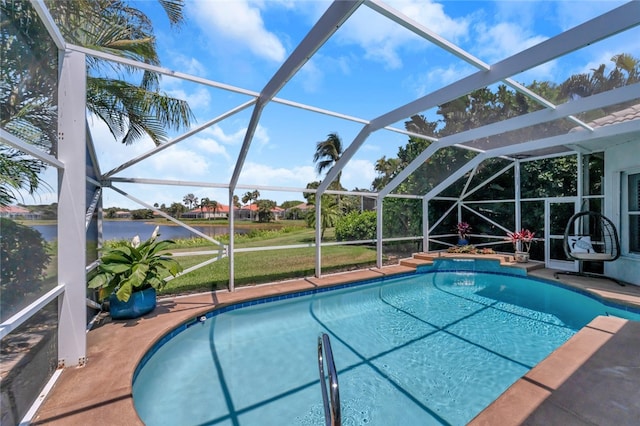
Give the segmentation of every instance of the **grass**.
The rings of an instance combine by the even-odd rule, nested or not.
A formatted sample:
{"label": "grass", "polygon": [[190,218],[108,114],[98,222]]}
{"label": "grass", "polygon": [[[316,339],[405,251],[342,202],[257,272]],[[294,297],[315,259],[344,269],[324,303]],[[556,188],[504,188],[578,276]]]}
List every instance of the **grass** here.
{"label": "grass", "polygon": [[[237,253],[234,258],[235,264],[235,286],[265,283],[284,279],[299,278],[313,275],[315,271],[315,248],[301,248],[257,252]],[[225,258],[211,264],[170,281],[161,294],[177,294],[216,290],[228,288],[229,278],[229,259]],[[374,265],[376,253],[374,248],[362,246],[334,246],[322,248],[322,258],[323,272],[350,269]],[[178,257],[178,261],[186,268],[211,258],[211,256],[201,256]]]}
{"label": "grass", "polygon": [[[302,248],[236,253],[234,257],[234,286],[250,285],[288,279],[308,277],[315,274],[315,246]],[[237,227],[245,229],[245,224],[250,225],[252,229],[245,234],[236,234],[234,239],[235,249],[308,244],[315,244],[315,229],[307,228],[303,221],[286,221],[269,225],[247,222],[241,222]],[[159,295],[171,295],[210,291],[229,288],[229,258],[224,258],[211,264],[183,275],[168,282],[167,286],[161,291]],[[346,245],[322,247],[322,272],[348,270],[375,265],[376,257],[376,248],[369,246]],[[203,238],[177,239],[176,244],[169,252],[190,254],[175,257],[185,269],[196,265],[217,256],[217,254],[197,254],[204,251],[217,251],[220,247]],[[326,229],[324,241],[335,241],[333,229]],[[224,244],[229,244],[229,235],[215,237]],[[106,246],[118,245],[118,241],[109,241]],[[215,225],[221,225],[227,221],[216,220]],[[199,222],[211,224],[212,221],[200,220]]]}

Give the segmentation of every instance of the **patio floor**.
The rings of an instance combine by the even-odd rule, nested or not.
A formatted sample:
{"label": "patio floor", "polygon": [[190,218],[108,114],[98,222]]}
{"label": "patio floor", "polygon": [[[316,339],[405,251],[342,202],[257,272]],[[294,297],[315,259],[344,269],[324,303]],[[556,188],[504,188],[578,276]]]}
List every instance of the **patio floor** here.
{"label": "patio floor", "polygon": [[[414,259],[409,264],[370,269],[270,284],[239,288],[233,293],[224,291],[158,300],[157,310],[142,318],[125,321],[112,321],[107,316],[87,334],[87,365],[80,368],[68,368],[64,370],[33,420],[36,425],[142,425],[135,411],[132,400],[131,379],[138,362],[160,337],[178,325],[222,305],[272,295],[287,293],[413,271],[416,264],[430,262],[426,259]],[[499,425],[597,424],[636,425],[640,414],[640,324],[612,317],[598,317],[516,383],[470,423],[476,425]],[[560,275],[561,282],[591,291],[605,298],[640,307],[640,286],[621,287],[611,281]],[[536,263],[525,264],[531,275],[553,280],[553,270],[542,269]],[[524,265],[509,264],[516,268]]]}

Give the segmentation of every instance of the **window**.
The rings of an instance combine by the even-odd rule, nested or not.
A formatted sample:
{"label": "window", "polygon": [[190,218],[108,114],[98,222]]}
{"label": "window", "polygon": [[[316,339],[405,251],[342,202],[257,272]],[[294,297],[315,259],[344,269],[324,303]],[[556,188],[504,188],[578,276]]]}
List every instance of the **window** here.
{"label": "window", "polygon": [[627,202],[625,214],[628,218],[628,235],[627,233],[629,252],[634,253],[640,254],[640,173],[627,174]]}

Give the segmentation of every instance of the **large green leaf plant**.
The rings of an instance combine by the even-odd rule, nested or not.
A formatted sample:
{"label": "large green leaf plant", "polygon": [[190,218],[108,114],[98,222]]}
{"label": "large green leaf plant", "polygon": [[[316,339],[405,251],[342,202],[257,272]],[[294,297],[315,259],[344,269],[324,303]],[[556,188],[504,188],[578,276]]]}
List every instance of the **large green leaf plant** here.
{"label": "large green leaf plant", "polygon": [[183,270],[182,266],[174,259],[170,257],[172,253],[161,253],[175,244],[172,240],[157,241],[159,227],[156,227],[151,237],[142,243],[137,235],[129,242],[114,248],[105,250],[97,269],[98,273],[88,283],[89,288],[100,290],[101,298],[107,297],[114,292],[119,301],[127,302],[134,291],[140,291],[150,287],[160,290],[166,286],[165,278],[170,275],[175,277]]}

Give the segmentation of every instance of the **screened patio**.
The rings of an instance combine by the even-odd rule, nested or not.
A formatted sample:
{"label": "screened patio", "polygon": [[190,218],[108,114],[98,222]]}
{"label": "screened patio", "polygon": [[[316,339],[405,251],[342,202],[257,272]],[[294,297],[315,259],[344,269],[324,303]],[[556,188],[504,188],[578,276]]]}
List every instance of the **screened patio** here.
{"label": "screened patio", "polygon": [[[0,135],[4,149],[14,150],[48,165],[41,175],[49,181],[57,204],[57,238],[52,280],[2,314],[2,343],[45,320],[51,332],[46,339],[46,360],[31,363],[36,383],[7,413],[3,389],[3,415],[15,423],[34,415],[43,399],[38,397],[45,384],[52,385],[64,369],[92,363],[87,358],[87,327],[99,307],[87,289],[87,276],[99,263],[106,193],[141,207],[211,242],[211,253],[201,262],[186,269],[185,274],[220,261],[228,264],[228,284],[225,293],[237,294],[235,261],[249,252],[306,249],[314,261],[314,279],[323,279],[324,250],[335,245],[375,244],[375,269],[380,269],[409,252],[441,252],[457,245],[456,223],[471,223],[470,239],[476,247],[512,254],[512,246],[504,240],[507,233],[525,228],[537,231],[531,259],[551,271],[577,271],[579,263],[567,259],[562,248],[565,227],[572,214],[589,209],[608,216],[618,229],[622,256],[610,263],[587,265],[596,272],[636,286],[640,284],[640,87],[637,74],[628,84],[554,105],[540,88],[539,92],[519,82],[525,73],[554,61],[561,65],[584,49],[596,49],[605,41],[640,38],[640,1],[628,2],[498,61],[491,65],[382,1],[334,1],[294,47],[283,62],[259,89],[240,87],[67,42],[44,2],[34,0],[23,5],[33,13],[36,31],[31,35],[49,57],[30,56],[30,46],[10,24],[3,28],[22,48],[30,66],[19,71],[28,75],[42,63],[54,64],[53,86],[46,89],[55,118],[39,132],[15,124],[32,118],[19,115],[3,117]],[[449,61],[469,67],[452,82],[376,115],[353,115],[306,103],[287,87],[296,76],[352,18],[366,12],[391,23],[446,55]],[[97,148],[95,118],[87,113],[87,68],[97,60],[151,73],[228,96],[232,105],[184,132],[115,163],[104,144]],[[315,241],[303,246],[237,247],[235,237],[238,227],[234,197],[251,190],[293,198],[307,192],[315,199],[315,224],[322,223],[323,196],[356,197],[364,206],[364,200],[373,200],[376,222],[375,239],[323,242],[321,226],[315,226]],[[249,160],[261,155],[256,138],[262,120],[275,110],[288,110],[293,121],[325,120],[329,129],[336,123],[349,123],[344,152],[315,187],[265,185],[260,181],[247,181],[243,172]],[[228,181],[192,180],[190,174],[174,175],[169,165],[163,174],[142,174],[138,166],[193,140],[203,131],[232,119],[246,124]],[[336,189],[332,185],[373,139],[386,134],[429,143],[378,189]],[[437,138],[424,117],[434,117],[438,108],[480,89],[504,86],[535,107],[506,119],[487,117]],[[228,208],[228,245],[160,209],[148,194],[184,187],[185,192],[204,189],[225,191]],[[302,138],[296,133],[280,147],[283,155]],[[405,227],[393,227],[388,224],[407,222]],[[3,98],[7,98],[10,90],[5,84]],[[384,82],[370,83],[370,91]]]}

